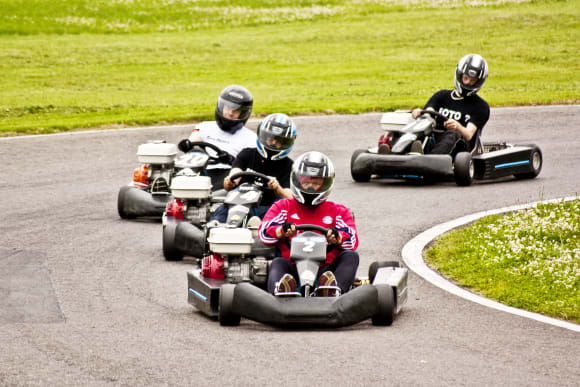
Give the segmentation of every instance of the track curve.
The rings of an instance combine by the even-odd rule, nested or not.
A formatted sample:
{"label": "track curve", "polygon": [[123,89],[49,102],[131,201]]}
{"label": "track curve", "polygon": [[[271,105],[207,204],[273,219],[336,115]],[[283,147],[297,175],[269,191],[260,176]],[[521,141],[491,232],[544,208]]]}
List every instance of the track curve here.
{"label": "track curve", "polygon": [[[195,311],[186,302],[186,274],[192,262],[165,263],[161,251],[161,228],[159,223],[122,221],[116,213],[116,195],[120,186],[127,182],[136,163],[135,152],[139,144],[150,139],[177,141],[189,134],[186,126],[130,130],[86,132],[63,135],[0,139],[0,160],[2,167],[0,241],[0,385],[273,385],[428,385],[566,385],[575,386],[580,378],[580,334],[487,308],[453,296],[411,274],[409,302],[391,328],[374,327],[368,321],[341,330],[283,331],[244,320],[239,328],[224,328]],[[356,185],[348,174],[351,151],[374,144],[380,134],[379,115],[297,117],[298,137],[292,157],[310,149],[327,152],[337,168],[337,181],[331,199],[347,204],[355,213],[360,237],[361,275],[374,259],[400,259],[402,247],[409,239],[434,225],[475,212],[546,199],[578,195],[580,188],[577,167],[580,163],[580,106],[550,106],[546,107],[493,109],[482,139],[538,144],[544,153],[544,167],[538,179],[476,183],[470,187],[456,187],[454,182],[421,187],[390,180]]]}

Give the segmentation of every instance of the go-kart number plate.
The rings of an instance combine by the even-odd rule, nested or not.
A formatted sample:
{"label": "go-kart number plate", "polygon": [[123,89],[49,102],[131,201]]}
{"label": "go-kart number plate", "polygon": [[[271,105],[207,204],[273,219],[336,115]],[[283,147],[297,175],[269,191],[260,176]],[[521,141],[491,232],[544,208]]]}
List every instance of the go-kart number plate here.
{"label": "go-kart number plate", "polygon": [[302,234],[293,238],[291,244],[291,257],[294,259],[311,259],[324,261],[326,256],[326,238],[322,235],[311,233],[307,233],[311,235],[307,235]]}

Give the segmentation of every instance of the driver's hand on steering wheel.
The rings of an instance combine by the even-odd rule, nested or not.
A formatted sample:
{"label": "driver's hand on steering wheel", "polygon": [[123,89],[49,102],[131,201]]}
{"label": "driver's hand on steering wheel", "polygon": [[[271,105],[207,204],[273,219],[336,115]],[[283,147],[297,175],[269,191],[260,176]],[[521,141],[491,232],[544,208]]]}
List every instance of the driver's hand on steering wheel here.
{"label": "driver's hand on steering wheel", "polygon": [[411,114],[413,119],[417,119],[418,117],[422,115],[422,109],[420,108],[415,108],[417,109],[413,109]]}
{"label": "driver's hand on steering wheel", "polygon": [[338,231],[337,229],[333,228],[332,228],[328,230],[326,237],[329,244],[340,245],[342,242],[342,236]]}
{"label": "driver's hand on steering wheel", "polygon": [[268,188],[272,190],[273,192],[278,193],[281,188],[282,188],[280,184],[276,178],[273,178],[269,180],[267,184]]}
{"label": "driver's hand on steering wheel", "polygon": [[290,222],[286,222],[280,226],[276,229],[276,237],[279,239],[285,238],[289,238],[296,234],[296,226],[294,223]]}
{"label": "driver's hand on steering wheel", "polygon": [[234,188],[238,185],[241,179],[242,178],[239,178],[235,180],[231,180],[229,176],[226,176],[224,179],[223,187],[228,191],[229,191]]}

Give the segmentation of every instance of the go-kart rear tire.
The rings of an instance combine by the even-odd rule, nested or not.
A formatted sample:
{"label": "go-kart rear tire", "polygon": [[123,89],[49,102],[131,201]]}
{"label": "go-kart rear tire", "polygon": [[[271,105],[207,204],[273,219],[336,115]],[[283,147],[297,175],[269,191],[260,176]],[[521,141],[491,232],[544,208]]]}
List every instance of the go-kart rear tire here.
{"label": "go-kart rear tire", "polygon": [[178,223],[176,222],[168,222],[163,228],[162,244],[163,254],[167,261],[179,261],[183,260],[184,254],[179,250],[175,246],[175,234]]}
{"label": "go-kart rear tire", "polygon": [[241,316],[233,311],[235,289],[236,285],[232,284],[223,284],[220,289],[219,301],[218,316],[219,322],[221,326],[237,326],[240,324]]}
{"label": "go-kart rear tire", "polygon": [[390,326],[394,320],[395,312],[395,308],[394,293],[393,288],[389,285],[376,285],[375,287],[377,291],[377,298],[376,313],[371,317],[373,325],[378,326]]}
{"label": "go-kart rear tire", "polygon": [[513,175],[518,179],[532,179],[536,177],[540,172],[542,168],[543,162],[543,158],[541,150],[536,145],[532,145],[533,148],[530,154],[530,163],[532,167],[532,171],[527,173],[517,174]]}
{"label": "go-kart rear tire", "polygon": [[126,185],[121,187],[118,194],[117,207],[119,216],[123,219],[134,219],[135,217],[134,215],[128,214],[125,210],[126,201],[127,195],[127,191],[131,189],[135,189],[134,187]]}
{"label": "go-kart rear tire", "polygon": [[453,163],[454,171],[454,176],[457,186],[470,186],[474,177],[475,171],[471,153],[467,152],[461,152],[456,155]]}
{"label": "go-kart rear tire", "polygon": [[400,267],[400,263],[397,261],[374,261],[369,267],[368,271],[368,275],[370,283],[373,283],[379,268],[388,267]]}
{"label": "go-kart rear tire", "polygon": [[366,153],[366,149],[359,149],[355,150],[351,157],[351,161],[350,165],[351,175],[354,181],[359,182],[366,182],[370,181],[371,175],[372,174],[368,174],[359,172],[357,173],[353,172],[354,163],[356,159],[360,154],[365,153]]}

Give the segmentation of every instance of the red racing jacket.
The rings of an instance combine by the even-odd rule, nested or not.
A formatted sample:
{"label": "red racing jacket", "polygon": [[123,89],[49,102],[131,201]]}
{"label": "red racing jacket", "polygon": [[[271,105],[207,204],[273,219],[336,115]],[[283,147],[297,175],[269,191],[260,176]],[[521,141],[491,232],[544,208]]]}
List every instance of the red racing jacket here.
{"label": "red racing jacket", "polygon": [[330,263],[344,250],[355,250],[358,246],[358,241],[355,223],[351,213],[349,209],[343,205],[335,203],[330,201],[326,201],[317,206],[306,206],[299,203],[293,198],[278,200],[272,205],[264,217],[259,228],[259,238],[265,244],[270,246],[275,245],[279,250],[284,258],[289,260],[290,250],[290,242],[285,238],[279,240],[276,236],[276,229],[286,222],[291,222],[298,225],[303,224],[312,224],[327,228],[336,228],[342,237],[342,242],[340,246],[335,245],[326,255],[326,263]]}

